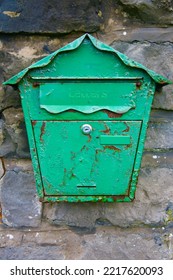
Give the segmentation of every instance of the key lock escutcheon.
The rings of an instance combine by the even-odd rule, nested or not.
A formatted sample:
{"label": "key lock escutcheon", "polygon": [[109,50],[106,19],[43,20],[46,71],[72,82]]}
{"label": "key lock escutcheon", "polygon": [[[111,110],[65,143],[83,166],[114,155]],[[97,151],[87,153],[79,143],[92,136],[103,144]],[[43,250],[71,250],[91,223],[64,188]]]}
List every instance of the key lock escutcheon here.
{"label": "key lock escutcheon", "polygon": [[92,126],[88,124],[83,124],[85,125],[82,125],[81,129],[83,134],[88,135],[92,132]]}

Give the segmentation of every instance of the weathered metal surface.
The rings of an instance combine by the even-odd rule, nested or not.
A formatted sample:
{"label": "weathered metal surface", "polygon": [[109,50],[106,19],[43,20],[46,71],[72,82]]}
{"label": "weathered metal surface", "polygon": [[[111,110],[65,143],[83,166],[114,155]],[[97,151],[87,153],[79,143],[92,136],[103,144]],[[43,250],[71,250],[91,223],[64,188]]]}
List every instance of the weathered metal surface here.
{"label": "weathered metal surface", "polygon": [[[45,194],[49,196],[52,195],[101,195],[127,195],[131,176],[133,169],[141,125],[140,121],[125,122],[113,121],[103,122],[105,121],[94,121],[87,123],[92,127],[92,131],[90,135],[86,135],[82,133],[81,128],[85,122],[75,121],[70,122],[46,121],[44,122],[37,122],[34,126],[34,134],[43,181]],[[109,136],[104,131],[106,126],[109,130]],[[129,131],[125,131],[128,125]],[[44,134],[41,132],[44,126]],[[106,140],[102,139],[105,135]],[[115,139],[113,144],[113,138]]]}
{"label": "weathered metal surface", "polygon": [[111,202],[130,201],[134,199],[137,182],[151,106],[156,84],[164,85],[171,82],[165,78],[148,69],[144,66],[135,62],[87,34],[24,70],[9,80],[4,84],[18,85],[20,91],[28,135],[35,176],[37,191],[41,201],[53,202],[58,201],[78,202],[95,201]]}
{"label": "weathered metal surface", "polygon": [[136,83],[135,79],[130,80],[122,79],[121,81],[114,79],[91,79],[78,79],[74,80],[70,79],[56,81],[56,83],[48,83],[40,85],[40,107],[45,109],[51,113],[60,113],[67,110],[72,109],[76,110],[83,113],[92,113],[99,110],[104,109],[117,113],[124,113],[135,107],[134,94],[132,94],[136,89]]}

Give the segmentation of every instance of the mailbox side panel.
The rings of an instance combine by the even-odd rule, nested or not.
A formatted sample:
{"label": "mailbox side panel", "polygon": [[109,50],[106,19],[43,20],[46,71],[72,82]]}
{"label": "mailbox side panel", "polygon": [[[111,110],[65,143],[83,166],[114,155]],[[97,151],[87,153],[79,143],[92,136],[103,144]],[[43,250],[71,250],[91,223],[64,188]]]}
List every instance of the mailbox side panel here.
{"label": "mailbox side panel", "polygon": [[33,131],[33,127],[31,121],[30,113],[29,112],[30,104],[28,104],[28,95],[29,95],[32,88],[30,84],[27,80],[24,80],[20,82],[19,87],[21,97],[22,107],[23,110],[26,127],[28,138],[29,145],[33,168],[36,185],[37,193],[40,199],[40,201],[42,201],[44,197],[44,192],[43,188],[42,179],[40,172],[39,160],[38,159],[36,147],[34,137]]}

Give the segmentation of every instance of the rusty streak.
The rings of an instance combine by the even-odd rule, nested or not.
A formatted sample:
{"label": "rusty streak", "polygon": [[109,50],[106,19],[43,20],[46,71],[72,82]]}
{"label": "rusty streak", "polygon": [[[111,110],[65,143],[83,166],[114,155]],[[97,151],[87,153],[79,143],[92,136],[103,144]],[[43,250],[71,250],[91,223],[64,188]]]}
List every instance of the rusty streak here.
{"label": "rusty streak", "polygon": [[126,124],[126,129],[121,132],[129,132],[130,128],[124,121],[125,126]]}
{"label": "rusty streak", "polygon": [[33,85],[34,88],[39,86],[39,83],[38,82],[34,82]]}
{"label": "rusty streak", "polygon": [[65,167],[64,169],[63,182],[59,185],[64,186],[66,185],[66,181],[67,169]]}
{"label": "rusty streak", "polygon": [[90,142],[92,138],[90,134],[89,134],[85,136],[88,136],[88,141],[86,142]]}
{"label": "rusty streak", "polygon": [[113,150],[117,152],[118,152],[122,151],[116,147],[112,145],[108,145],[104,146],[104,149],[108,149]]}
{"label": "rusty streak", "polygon": [[66,111],[69,112],[73,112],[71,113],[77,112],[77,111],[73,109],[70,109]]}
{"label": "rusty streak", "polygon": [[129,144],[125,146],[125,150],[126,150],[132,147],[132,144]]}
{"label": "rusty streak", "polygon": [[137,82],[136,85],[136,89],[139,90],[141,89],[142,83],[141,82]]}
{"label": "rusty streak", "polygon": [[100,131],[106,134],[110,134],[110,129],[104,122],[105,130],[102,130]]}
{"label": "rusty streak", "polygon": [[107,114],[109,118],[118,118],[122,116],[122,114],[115,113],[111,111],[104,109],[103,112]]}
{"label": "rusty streak", "polygon": [[33,120],[35,121],[32,121],[33,126],[35,126],[37,123],[37,121]]}
{"label": "rusty streak", "polygon": [[41,128],[40,141],[43,142],[43,136],[45,132],[46,121],[45,123],[44,121]]}
{"label": "rusty streak", "polygon": [[83,152],[81,151],[85,150],[86,146],[85,144],[81,149],[80,151]]}

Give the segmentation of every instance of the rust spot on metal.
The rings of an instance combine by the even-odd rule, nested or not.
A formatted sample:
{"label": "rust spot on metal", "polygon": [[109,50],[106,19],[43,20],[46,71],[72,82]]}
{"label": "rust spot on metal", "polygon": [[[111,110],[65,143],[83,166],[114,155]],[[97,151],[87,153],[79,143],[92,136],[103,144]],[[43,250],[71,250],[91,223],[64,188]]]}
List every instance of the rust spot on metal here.
{"label": "rust spot on metal", "polygon": [[122,114],[119,114],[105,109],[103,110],[102,111],[107,114],[109,118],[118,118],[122,116]]}
{"label": "rust spot on metal", "polygon": [[59,185],[61,186],[65,186],[66,185],[66,181],[67,169],[65,167],[64,169],[63,182]]}
{"label": "rust spot on metal", "polygon": [[74,160],[76,156],[77,155],[73,152],[71,152],[71,160]]}
{"label": "rust spot on metal", "polygon": [[106,134],[110,134],[110,129],[104,122],[105,130],[102,130],[100,131]]}
{"label": "rust spot on metal", "polygon": [[68,112],[72,112],[73,113],[77,111],[73,109],[69,109],[69,110],[66,111]]}
{"label": "rust spot on metal", "polygon": [[37,121],[32,121],[33,126],[35,126],[37,123]]}
{"label": "rust spot on metal", "polygon": [[126,124],[126,129],[121,132],[129,132],[130,128],[124,121],[125,126]]}
{"label": "rust spot on metal", "polygon": [[89,134],[85,136],[89,137],[88,138],[88,141],[86,142],[90,142],[92,139],[91,135]]}
{"label": "rust spot on metal", "polygon": [[40,141],[43,142],[43,136],[45,132],[46,121],[45,123],[44,121],[41,128]]}
{"label": "rust spot on metal", "polygon": [[39,85],[39,83],[37,82],[35,82],[32,84],[34,88],[38,87]]}
{"label": "rust spot on metal", "polygon": [[127,145],[123,148],[126,150],[132,147],[132,143]]}
{"label": "rust spot on metal", "polygon": [[103,153],[104,151],[105,150],[97,149],[96,150],[96,154]]}
{"label": "rust spot on metal", "polygon": [[86,146],[85,144],[81,149],[80,151],[83,152],[81,151],[85,150]]}
{"label": "rust spot on metal", "polygon": [[99,153],[104,153],[104,150],[98,149],[96,149],[95,154],[95,162],[98,162],[98,158],[97,157]]}
{"label": "rust spot on metal", "polygon": [[108,149],[118,152],[122,151],[116,147],[112,145],[107,145],[103,147],[105,148],[103,149]]}
{"label": "rust spot on metal", "polygon": [[136,84],[136,89],[139,90],[141,89],[142,84],[139,80]]}
{"label": "rust spot on metal", "polygon": [[115,203],[118,199],[119,201],[121,199],[122,200],[126,197],[124,195],[120,195],[118,196],[111,196],[111,197]]}

